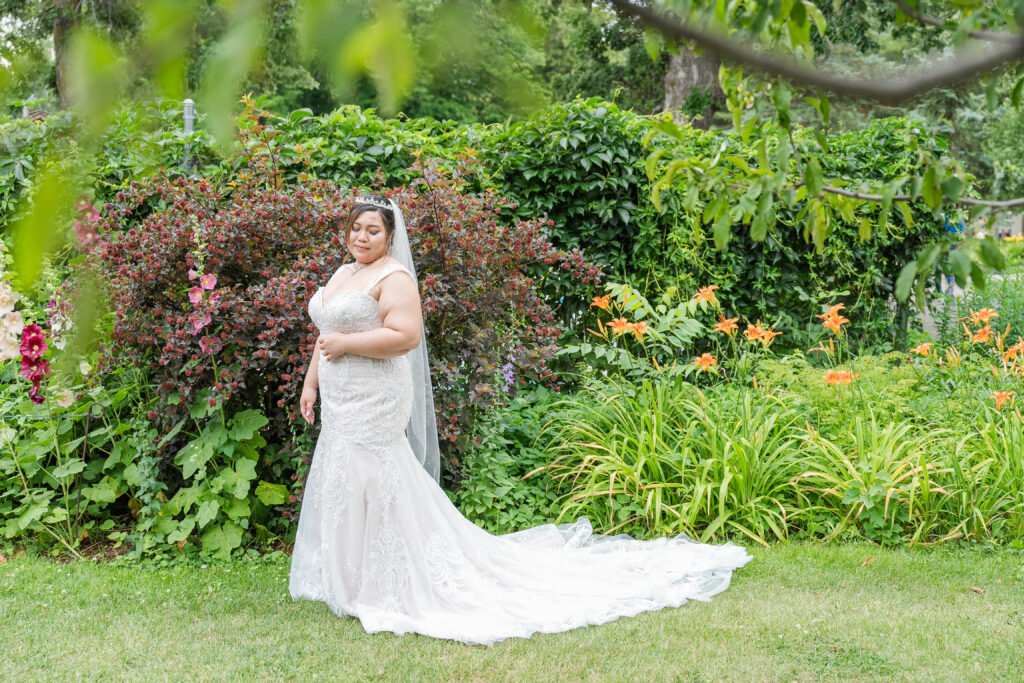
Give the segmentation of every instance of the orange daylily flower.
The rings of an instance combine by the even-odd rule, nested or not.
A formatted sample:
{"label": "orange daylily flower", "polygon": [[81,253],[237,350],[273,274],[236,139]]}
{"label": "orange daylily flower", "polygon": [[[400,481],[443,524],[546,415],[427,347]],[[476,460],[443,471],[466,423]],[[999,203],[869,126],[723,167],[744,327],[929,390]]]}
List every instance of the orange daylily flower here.
{"label": "orange daylily flower", "polygon": [[610,302],[610,295],[605,295],[603,296],[597,296],[593,297],[590,307],[597,307],[605,311],[609,310]]}
{"label": "orange daylily flower", "polygon": [[823,320],[823,326],[829,329],[836,334],[841,334],[841,329],[843,324],[850,322],[849,319],[842,316],[837,316],[833,317],[828,317]]}
{"label": "orange daylily flower", "polygon": [[717,299],[713,291],[721,288],[717,285],[710,285],[699,288],[698,292],[693,297],[699,301],[703,300],[713,304],[717,303]]}
{"label": "orange daylily flower", "polygon": [[848,371],[831,369],[823,377],[823,381],[827,384],[835,385],[842,384],[851,385],[853,379],[859,375]]}
{"label": "orange daylily flower", "polygon": [[642,321],[630,324],[629,331],[633,332],[638,340],[642,339],[643,335],[647,332],[648,328],[646,321]]}
{"label": "orange daylily flower", "polygon": [[925,342],[910,350],[910,352],[923,356],[929,356],[931,348],[935,345],[931,342]]}
{"label": "orange daylily flower", "polygon": [[990,308],[984,308],[976,312],[970,309],[970,320],[976,325],[988,324],[992,318],[999,317],[999,313]]}
{"label": "orange daylily flower", "polygon": [[613,320],[607,325],[615,334],[619,335],[631,330],[632,324],[626,318],[618,318]]}
{"label": "orange daylily flower", "polygon": [[759,325],[750,325],[749,323],[745,332],[746,340],[752,342],[761,339],[764,333],[764,329]]}
{"label": "orange daylily flower", "polygon": [[815,316],[823,320],[823,326],[831,330],[836,334],[841,334],[841,329],[843,325],[851,321],[847,318],[840,315],[839,311],[845,308],[845,304],[839,303],[830,307],[828,313]]}
{"label": "orange daylily flower", "polygon": [[717,357],[713,356],[709,353],[705,353],[693,360],[692,364],[699,367],[700,367],[702,372],[706,372],[713,366],[717,364]]}
{"label": "orange daylily flower", "polygon": [[719,317],[721,321],[715,324],[712,331],[722,332],[723,333],[730,336],[734,334],[738,329],[738,318],[727,319],[724,315],[720,314]]}
{"label": "orange daylily flower", "polygon": [[827,313],[816,316],[820,318],[833,317],[838,316],[839,312],[845,308],[845,304],[840,303],[832,305]]}
{"label": "orange daylily flower", "polygon": [[997,391],[992,394],[991,398],[995,401],[997,410],[1001,410],[1004,403],[1008,402],[1013,405],[1015,395],[1015,391]]}
{"label": "orange daylily flower", "polygon": [[765,347],[770,346],[773,341],[774,337],[782,335],[782,332],[775,331],[771,328],[762,330],[760,340]]}
{"label": "orange daylily flower", "polygon": [[993,331],[990,325],[987,325],[973,333],[968,332],[971,343],[988,343],[993,333]]}
{"label": "orange daylily flower", "polygon": [[1018,338],[1018,343],[1006,349],[1003,353],[1003,358],[1005,363],[1009,363],[1017,359],[1022,354],[1024,354],[1024,339]]}
{"label": "orange daylily flower", "polygon": [[946,351],[945,355],[948,362],[951,366],[958,367],[961,365],[961,355],[959,351],[954,347],[949,347]]}

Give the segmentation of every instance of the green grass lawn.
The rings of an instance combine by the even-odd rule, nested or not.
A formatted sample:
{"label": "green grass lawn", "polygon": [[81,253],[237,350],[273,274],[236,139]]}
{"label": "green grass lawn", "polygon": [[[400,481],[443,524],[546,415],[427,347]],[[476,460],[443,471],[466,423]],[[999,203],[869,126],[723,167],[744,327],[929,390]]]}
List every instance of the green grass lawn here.
{"label": "green grass lawn", "polygon": [[731,588],[708,603],[697,603],[565,633],[510,640],[489,648],[413,636],[366,635],[357,620],[335,618],[322,603],[292,602],[287,593],[288,560],[194,569],[115,566],[84,562],[59,564],[36,558],[9,558],[0,567],[0,672],[4,680],[69,679],[122,680],[517,680],[740,680],[845,679],[1021,680],[1024,667],[1024,552],[944,547],[913,550],[887,550],[864,544],[840,545],[795,544],[768,549],[750,548],[756,559],[735,574]]}

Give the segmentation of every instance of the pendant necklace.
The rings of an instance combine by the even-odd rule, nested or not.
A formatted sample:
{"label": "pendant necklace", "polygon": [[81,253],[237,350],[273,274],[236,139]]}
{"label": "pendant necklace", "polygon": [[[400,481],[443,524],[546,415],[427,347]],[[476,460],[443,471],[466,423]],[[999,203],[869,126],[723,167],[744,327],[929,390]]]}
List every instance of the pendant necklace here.
{"label": "pendant necklace", "polygon": [[386,256],[388,254],[384,254],[376,259],[368,263],[362,264],[355,263],[353,267],[352,272],[353,277],[357,273],[366,268],[376,263]]}

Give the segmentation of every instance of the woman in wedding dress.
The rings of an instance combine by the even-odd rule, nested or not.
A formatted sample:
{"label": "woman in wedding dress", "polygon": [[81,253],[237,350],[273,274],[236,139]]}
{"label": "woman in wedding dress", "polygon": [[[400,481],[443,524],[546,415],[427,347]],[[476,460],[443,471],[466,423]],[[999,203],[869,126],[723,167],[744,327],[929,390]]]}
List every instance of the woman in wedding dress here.
{"label": "woman in wedding dress", "polygon": [[752,559],[741,546],[701,544],[682,537],[637,541],[628,536],[596,536],[585,518],[569,525],[546,525],[504,536],[493,536],[462,516],[438,485],[439,455],[419,297],[406,230],[399,208],[380,194],[358,199],[346,225],[346,244],[355,261],[342,266],[311,299],[308,312],[320,333],[299,403],[302,416],[312,425],[318,390],[322,425],[307,479],[292,559],[289,588],[292,598],[324,601],[335,614],[357,616],[367,632],[415,633],[478,644],[490,644],[506,638],[562,631],[697,600],[706,600],[728,587],[732,571]]}

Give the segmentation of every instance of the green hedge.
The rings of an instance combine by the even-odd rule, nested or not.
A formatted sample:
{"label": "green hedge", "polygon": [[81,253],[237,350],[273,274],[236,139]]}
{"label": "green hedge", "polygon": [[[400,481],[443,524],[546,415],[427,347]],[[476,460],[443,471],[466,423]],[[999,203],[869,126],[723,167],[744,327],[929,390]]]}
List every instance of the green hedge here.
{"label": "green hedge", "polygon": [[[413,178],[409,169],[418,156],[450,163],[461,155],[479,160],[478,190],[493,190],[512,201],[517,218],[549,217],[551,237],[558,247],[580,247],[603,266],[610,280],[627,281],[650,293],[718,283],[742,317],[770,321],[787,333],[781,344],[803,344],[815,323],[811,311],[825,302],[844,300],[853,314],[853,336],[863,345],[885,348],[896,343],[906,313],[890,305],[898,270],[926,243],[942,237],[944,217],[917,202],[907,217],[896,211],[883,223],[872,206],[836,221],[822,251],[813,249],[799,202],[794,209],[778,208],[775,227],[764,242],[755,242],[736,229],[727,251],[716,250],[709,228],[700,221],[701,201],[688,211],[684,206],[685,186],[664,195],[664,212],[659,212],[650,201],[651,184],[644,166],[650,152],[664,147],[664,158],[708,158],[721,151],[753,160],[755,150],[733,134],[684,128],[680,140],[658,135],[644,146],[655,121],[597,99],[577,100],[541,111],[525,121],[488,125],[439,122],[429,119],[381,119],[374,111],[348,106],[321,117],[300,109],[287,116],[265,115],[261,124],[277,130],[271,148],[286,183],[306,175],[354,186],[401,186]],[[189,145],[192,173],[209,176],[237,173],[239,160],[222,156],[202,128],[189,139],[180,134],[180,113],[172,103],[160,102],[122,113],[109,133],[99,158],[92,160],[96,200],[107,201],[127,182],[165,167],[171,172],[185,172],[181,162]],[[944,141],[926,132],[923,125],[907,119],[883,119],[864,130],[830,137],[819,161],[826,179],[854,184],[862,180],[882,181],[917,168],[924,159],[945,154]],[[41,123],[16,120],[0,124],[0,173],[0,215],[9,218],[30,187],[33,166],[48,153],[73,154],[63,135],[74,122],[57,115]],[[561,302],[566,319],[585,308],[592,293],[551,275],[543,288],[552,299]],[[810,131],[796,131],[796,144],[818,145]],[[864,219],[877,228],[870,239],[860,240],[859,232]]]}

